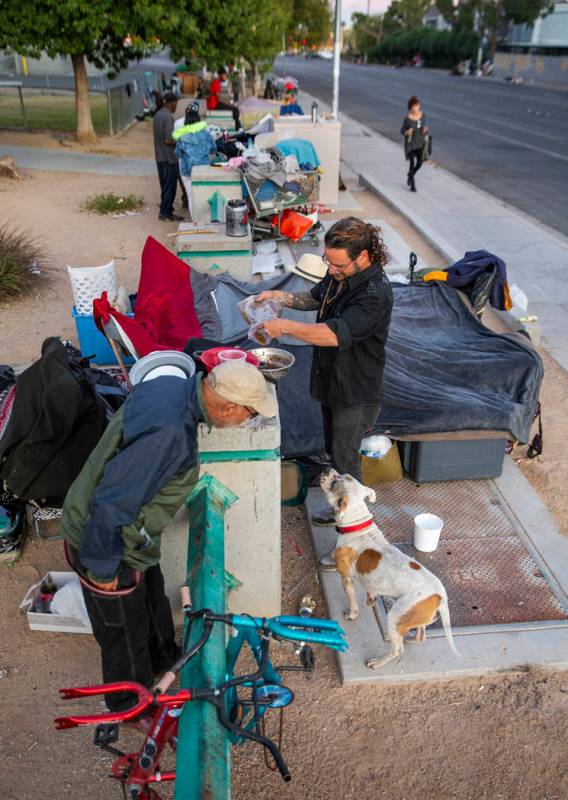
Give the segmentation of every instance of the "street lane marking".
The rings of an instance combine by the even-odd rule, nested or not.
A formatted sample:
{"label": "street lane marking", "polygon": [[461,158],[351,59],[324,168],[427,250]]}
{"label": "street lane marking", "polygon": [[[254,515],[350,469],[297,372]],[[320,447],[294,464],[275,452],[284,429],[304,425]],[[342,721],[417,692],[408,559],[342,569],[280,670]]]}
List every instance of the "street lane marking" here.
{"label": "street lane marking", "polygon": [[[562,161],[568,162],[568,157],[530,144],[477,127],[476,130],[477,132],[498,140],[513,144],[526,149],[532,150],[540,154],[543,154]],[[457,126],[463,127],[472,130],[471,124],[462,122],[446,117],[438,112],[434,111],[430,115],[437,117]],[[374,97],[400,107],[400,103],[384,96],[375,94]],[[434,106],[437,104],[426,104]],[[372,124],[369,123],[371,128]]]}

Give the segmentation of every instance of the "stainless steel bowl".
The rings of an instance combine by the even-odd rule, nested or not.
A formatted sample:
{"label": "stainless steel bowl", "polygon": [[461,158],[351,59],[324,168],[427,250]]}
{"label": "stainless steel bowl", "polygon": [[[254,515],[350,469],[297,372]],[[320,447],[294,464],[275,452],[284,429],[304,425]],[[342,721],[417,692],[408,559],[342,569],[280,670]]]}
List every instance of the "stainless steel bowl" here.
{"label": "stainless steel bowl", "polygon": [[295,362],[295,357],[290,353],[282,349],[267,347],[252,349],[250,352],[254,354],[259,360],[259,369],[267,379],[274,382],[278,381],[287,375]]}

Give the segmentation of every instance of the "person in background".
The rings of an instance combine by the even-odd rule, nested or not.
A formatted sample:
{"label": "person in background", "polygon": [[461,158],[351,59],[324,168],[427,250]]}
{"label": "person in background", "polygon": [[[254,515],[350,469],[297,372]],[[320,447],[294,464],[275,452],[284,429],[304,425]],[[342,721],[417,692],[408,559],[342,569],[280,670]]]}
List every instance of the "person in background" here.
{"label": "person in background", "polygon": [[163,221],[179,221],[184,217],[174,213],[174,204],[179,173],[178,160],[175,154],[175,143],[172,136],[174,128],[174,116],[177,106],[177,101],[175,96],[172,92],[168,91],[163,94],[163,104],[156,112],[153,119],[153,127],[154,147],[161,192],[159,219]]}
{"label": "person in background", "polygon": [[[202,420],[210,427],[234,427],[257,415],[275,417],[276,400],[260,371],[246,362],[219,364],[206,378],[166,376],[153,378],[150,370],[114,416],[66,496],[60,523],[70,564],[78,574],[95,638],[101,650],[103,682],[135,681],[151,689],[157,675],[170,667],[178,656],[173,619],[160,565],[162,532],[182,506],[199,477],[198,425]],[[124,711],[133,704],[132,693],[107,694],[106,701],[110,711]]]}
{"label": "person in background", "polygon": [[200,118],[198,102],[191,102],[186,108],[183,126],[174,130],[173,138],[176,143],[175,154],[178,159],[184,193],[187,200],[190,213],[192,216],[192,209],[190,204],[191,190],[191,178],[192,168],[197,165],[210,165],[210,156],[217,152],[215,141],[205,121]]}
{"label": "person in background", "polygon": [[401,129],[401,133],[405,138],[405,154],[409,164],[409,169],[407,179],[407,184],[412,192],[416,192],[415,175],[422,165],[425,135],[429,132],[425,122],[425,116],[422,111],[420,101],[416,96],[412,96],[408,101],[408,112],[404,119]]}
{"label": "person in background", "polygon": [[[316,323],[306,323],[282,319],[269,320],[263,324],[269,337],[292,336],[314,346],[309,390],[313,398],[321,403],[325,443],[333,467],[341,474],[347,473],[360,480],[360,444],[365,433],[376,421],[380,408],[386,343],[393,301],[392,289],[383,269],[389,258],[379,228],[353,217],[349,217],[335,223],[326,233],[324,261],[328,268],[327,276],[308,292],[297,294],[276,290],[260,292],[257,302],[269,299],[279,300],[287,307],[305,311],[317,310]],[[322,513],[311,518],[315,525],[335,525],[334,513]],[[325,571],[335,570],[335,557],[333,550],[319,562]]]}
{"label": "person in background", "polygon": [[234,121],[235,129],[238,131],[241,127],[239,110],[237,106],[222,100],[219,97],[223,89],[222,84],[227,81],[228,77],[227,69],[224,66],[218,69],[218,75],[216,79],[211,82],[209,89],[209,96],[207,100],[207,108],[210,110],[228,110],[232,112]]}

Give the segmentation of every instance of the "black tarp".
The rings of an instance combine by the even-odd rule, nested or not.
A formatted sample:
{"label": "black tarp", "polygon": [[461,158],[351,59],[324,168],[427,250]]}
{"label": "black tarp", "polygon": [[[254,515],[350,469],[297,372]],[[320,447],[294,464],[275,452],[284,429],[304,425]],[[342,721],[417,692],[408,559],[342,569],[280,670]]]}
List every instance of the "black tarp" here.
{"label": "black tarp", "polygon": [[[394,284],[394,305],[386,351],[382,409],[375,430],[397,436],[464,431],[508,431],[512,438],[527,442],[544,372],[542,362],[527,340],[526,344],[514,335],[499,335],[486,328],[466,306],[455,289],[443,284],[419,284],[407,286]],[[309,374],[311,362],[311,347],[286,345],[286,349],[294,354],[296,362],[288,376],[280,382],[278,389],[282,430],[282,453],[287,457],[312,455],[323,451],[323,437],[319,407],[309,396]]]}
{"label": "black tarp", "polygon": [[[444,283],[417,283],[411,285],[393,284],[394,304],[386,350],[382,408],[374,430],[397,437],[434,433],[449,433],[463,431],[503,431],[521,442],[527,442],[544,372],[541,359],[524,337],[518,334],[504,335],[494,333],[484,326],[461,298],[456,289]],[[296,357],[292,371],[277,385],[282,431],[282,452],[285,457],[309,456],[322,453],[324,448],[320,406],[310,397],[309,388],[312,348],[307,345],[293,345],[286,342],[283,346]],[[246,294],[266,288],[281,288],[282,278],[277,276],[258,285],[239,282],[224,275],[224,288],[230,290],[218,309],[223,314]],[[231,343],[253,349],[256,345],[246,338],[231,339]]]}

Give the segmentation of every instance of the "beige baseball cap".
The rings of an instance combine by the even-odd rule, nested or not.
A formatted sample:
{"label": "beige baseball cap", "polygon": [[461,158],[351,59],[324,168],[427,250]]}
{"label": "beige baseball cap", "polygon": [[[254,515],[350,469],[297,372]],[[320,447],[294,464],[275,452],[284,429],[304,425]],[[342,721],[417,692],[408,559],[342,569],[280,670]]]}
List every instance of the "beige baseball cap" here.
{"label": "beige baseball cap", "polygon": [[269,392],[267,382],[258,368],[244,361],[228,361],[220,364],[213,369],[209,375],[212,388],[215,392],[228,401],[255,409],[258,413],[266,417],[275,417],[277,412],[277,404],[274,392]]}

